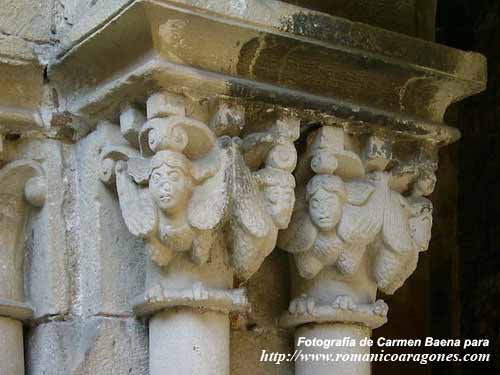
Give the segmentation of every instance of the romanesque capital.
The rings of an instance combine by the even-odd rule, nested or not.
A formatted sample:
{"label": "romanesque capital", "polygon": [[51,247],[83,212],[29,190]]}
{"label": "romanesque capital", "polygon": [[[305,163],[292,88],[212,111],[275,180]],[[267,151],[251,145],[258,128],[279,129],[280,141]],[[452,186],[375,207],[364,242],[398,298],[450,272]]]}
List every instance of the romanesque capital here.
{"label": "romanesque capital", "polygon": [[282,319],[283,325],[290,326],[314,322],[340,322],[364,324],[370,328],[376,328],[386,322],[388,308],[383,300],[376,300],[377,291],[392,295],[415,270],[420,252],[427,250],[431,236],[432,216],[432,203],[424,197],[433,191],[436,178],[434,173],[437,166],[437,146],[429,142],[399,139],[392,134],[372,134],[360,136],[349,134],[342,127],[324,126],[308,135],[306,150],[300,159],[296,173],[297,183],[297,200],[290,226],[280,234],[279,246],[294,255],[294,296],[288,312]]}
{"label": "romanesque capital", "polygon": [[[288,117],[278,118],[267,130],[241,135],[244,114],[239,107],[230,108],[223,102],[215,105],[208,124],[186,115],[186,107],[182,96],[162,92],[151,95],[147,101],[146,114],[130,106],[124,106],[120,116],[120,129],[123,136],[123,143],[103,146],[101,153],[101,179],[104,183],[115,186],[123,218],[131,234],[144,239],[150,257],[155,264],[170,274],[182,273],[185,268],[198,275],[180,289],[158,284],[150,286],[145,295],[138,298],[135,309],[139,313],[150,312],[173,306],[199,306],[226,311],[244,310],[247,306],[244,290],[214,288],[209,272],[217,279],[220,273],[234,274],[239,281],[245,281],[252,275],[275,246],[279,230],[288,227],[295,201],[293,172],[298,157],[293,143],[299,136],[299,121]],[[227,260],[227,265],[213,266],[218,262]]]}

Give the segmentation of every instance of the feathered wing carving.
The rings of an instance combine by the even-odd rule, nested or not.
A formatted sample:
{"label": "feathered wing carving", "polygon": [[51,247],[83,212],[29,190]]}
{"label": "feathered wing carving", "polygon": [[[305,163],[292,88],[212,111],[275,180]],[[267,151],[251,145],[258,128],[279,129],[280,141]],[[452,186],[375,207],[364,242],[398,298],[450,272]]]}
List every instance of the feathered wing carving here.
{"label": "feathered wing carving", "polygon": [[418,252],[416,251],[410,252],[406,254],[399,254],[388,248],[380,235],[372,246],[375,253],[375,257],[373,265],[373,273],[379,290],[386,294],[392,294],[401,287],[408,277],[413,273],[416,268],[418,259]]}
{"label": "feathered wing carving", "polygon": [[228,204],[227,173],[228,173],[227,158],[223,158],[221,166],[215,175],[209,178],[202,184],[194,188],[191,198],[189,202],[187,214],[189,223],[193,228],[204,231],[209,230],[213,230],[216,226],[222,222],[226,212]]}
{"label": "feathered wing carving", "polygon": [[418,252],[426,249],[430,238],[429,215],[427,201],[425,198],[421,198],[413,204],[425,207],[424,211],[421,216],[410,217],[411,213],[411,203],[398,193],[390,191],[390,199],[385,214],[383,231],[374,245],[375,252],[374,271],[374,275],[380,290],[387,294],[393,294],[397,289],[401,287],[408,277],[413,273],[416,268],[418,260]]}
{"label": "feathered wing carving", "polygon": [[392,250],[400,254],[406,254],[412,251],[415,251],[415,243],[411,237],[410,228],[408,222],[408,212],[405,212],[403,198],[400,194],[390,190],[384,213],[384,226],[382,232],[384,243]]}
{"label": "feathered wing carving", "polygon": [[382,233],[383,239],[388,248],[400,254],[407,254],[412,251],[416,250],[415,244],[411,236],[411,234],[408,220],[409,212],[404,208],[403,204],[405,204],[404,199],[400,194],[393,191],[389,191],[386,207],[384,211],[384,223]]}
{"label": "feathered wing carving", "polygon": [[232,262],[238,277],[242,280],[248,279],[259,267],[265,258],[273,249],[275,245],[278,231],[275,227],[266,209],[265,204],[258,188],[257,183],[245,162],[236,144],[232,143],[227,149],[231,161],[228,182],[232,192],[228,215],[229,221],[229,245],[232,255]]}
{"label": "feathered wing carving", "polygon": [[272,223],[259,192],[257,184],[238,149],[234,146],[233,151],[233,172],[231,177],[232,195],[232,215],[241,228],[256,238],[263,238],[269,233]]}
{"label": "feathered wing carving", "polygon": [[409,203],[413,210],[412,215],[409,221],[409,225],[412,235],[419,252],[420,251],[427,251],[430,242],[432,225],[433,221],[432,216],[432,203],[428,199],[421,197],[416,198],[410,198]]}
{"label": "feathered wing carving", "polygon": [[210,253],[214,238],[213,230],[224,221],[229,201],[227,184],[228,162],[227,155],[222,152],[217,162],[220,162],[218,171],[211,177],[207,179],[204,183],[194,188],[193,193],[188,205],[187,214],[188,222],[195,232],[192,247],[191,258],[194,263],[198,265],[206,263],[210,257]]}
{"label": "feathered wing carving", "polygon": [[[370,182],[356,182],[355,185],[347,182],[348,192],[348,201],[356,202],[354,204],[348,203],[344,206],[343,214],[338,227],[338,234],[347,243],[367,243],[371,241],[381,228],[383,219],[383,212],[385,200],[385,192],[383,188],[378,185],[376,189]],[[366,197],[365,201],[361,200],[360,197]],[[373,192],[369,192],[373,187]]]}
{"label": "feathered wing carving", "polygon": [[127,165],[125,161],[118,161],[115,168],[116,180],[116,185],[123,218],[131,234],[142,238],[146,238],[152,235],[157,226],[158,217],[157,216],[157,208],[154,203],[149,191],[147,187],[140,186],[135,183],[127,171]]}

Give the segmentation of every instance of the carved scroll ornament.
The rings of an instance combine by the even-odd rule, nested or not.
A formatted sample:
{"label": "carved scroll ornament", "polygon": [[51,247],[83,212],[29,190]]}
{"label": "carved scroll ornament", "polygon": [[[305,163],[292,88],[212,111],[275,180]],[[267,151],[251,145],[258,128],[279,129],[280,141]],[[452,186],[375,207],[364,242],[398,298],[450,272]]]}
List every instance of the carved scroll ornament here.
{"label": "carved scroll ornament", "polygon": [[9,163],[0,169],[0,226],[0,316],[5,316],[20,320],[29,319],[32,315],[33,311],[30,305],[24,301],[24,248],[25,244],[24,237],[24,228],[30,205],[39,209],[44,205],[46,196],[46,181],[43,170],[40,164],[32,160],[18,160]]}

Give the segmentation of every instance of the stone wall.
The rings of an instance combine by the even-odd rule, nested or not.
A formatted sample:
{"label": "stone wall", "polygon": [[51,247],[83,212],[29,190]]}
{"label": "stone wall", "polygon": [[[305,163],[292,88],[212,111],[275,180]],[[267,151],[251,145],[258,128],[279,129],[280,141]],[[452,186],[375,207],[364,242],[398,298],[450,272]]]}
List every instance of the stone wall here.
{"label": "stone wall", "polygon": [[[22,224],[22,235],[0,232],[0,245],[25,247],[22,289],[29,313],[19,318],[24,321],[26,375],[148,374],[151,361],[148,326],[151,315],[138,311],[137,296],[146,296],[146,309],[172,302],[150,285],[156,281],[167,289],[172,281],[149,257],[155,236],[133,233],[121,185],[116,183],[119,166],[135,158],[144,161],[144,131],[147,143],[156,136],[147,123],[179,116],[200,149],[207,148],[199,139],[216,140],[212,146],[231,173],[248,184],[241,187],[235,177],[224,179],[224,189],[207,188],[208,193],[227,194],[227,210],[234,210],[246,193],[254,198],[246,209],[251,220],[232,212],[212,229],[217,234],[211,248],[239,250],[248,279],[224,268],[220,275],[208,266],[192,272],[192,263],[179,261],[180,276],[172,283],[182,285],[194,275],[209,283],[227,282],[223,289],[205,290],[196,283],[170,307],[231,314],[230,349],[232,375],[302,374],[291,364],[259,363],[262,350],[293,353],[293,326],[328,326],[331,322],[374,329],[388,320],[385,302],[375,300],[378,286],[391,294],[397,288],[373,281],[372,260],[382,263],[379,279],[387,273],[400,285],[412,272],[419,252],[427,250],[429,195],[434,188],[437,148],[456,140],[457,131],[440,123],[448,102],[483,90],[483,58],[410,38],[406,35],[432,40],[436,1],[367,1],[338,2],[286,1],[301,8],[282,3],[271,11],[263,0],[217,2],[204,0],[166,1],[97,0],[3,1],[0,10],[0,133],[0,173],[18,160],[29,160],[41,169],[46,186],[42,203],[37,190],[28,183],[19,190],[31,207]],[[460,247],[462,283],[477,282],[480,292],[458,288],[456,246],[457,219],[460,227],[481,222],[475,217],[456,219],[456,149],[441,152],[441,166],[433,199],[435,228],[429,252],[420,255],[419,268],[395,296],[386,298],[391,306],[390,322],[374,336],[414,338],[435,335],[451,336],[484,334],[485,326],[465,324],[465,319],[484,322],[476,317],[484,313],[495,326],[496,313],[481,302],[496,297],[492,224],[490,238],[481,237],[482,254],[472,239],[462,234]],[[297,184],[297,199],[305,199],[304,190],[313,176],[335,181],[336,193],[345,201],[350,187],[350,207],[360,207],[364,219],[377,210],[364,211],[374,190],[385,191],[399,203],[380,202],[382,209],[393,209],[406,224],[391,230],[407,237],[410,259],[382,260],[389,246],[376,242],[385,218],[373,219],[380,228],[367,239],[359,240],[365,233],[354,233],[348,246],[369,251],[359,262],[361,270],[336,291],[340,262],[320,265],[318,285],[335,273],[333,284],[317,288],[313,281],[301,282],[289,254],[276,247],[278,228],[286,232],[289,222],[278,225],[263,186],[271,180]],[[374,373],[432,374],[430,369],[401,364],[376,364]],[[169,151],[184,155],[175,133],[149,150],[150,154]],[[486,151],[472,142],[485,142],[471,127],[462,126],[467,143],[478,155]],[[459,117],[478,125],[482,119],[479,107],[473,105]],[[264,239],[256,235],[259,215],[258,201],[269,233]],[[310,221],[306,230],[285,234],[296,241],[317,230]],[[484,275],[478,282],[465,266],[476,263]],[[251,309],[238,299],[239,287],[246,287]],[[293,155],[305,160],[293,180]],[[465,176],[474,175],[473,164],[461,157]],[[145,187],[144,175],[130,173],[139,189]],[[214,172],[206,164],[199,168],[208,180]],[[286,311],[294,304],[305,309],[302,315]],[[477,192],[468,179],[462,178],[461,187]],[[141,45],[129,46],[129,35],[137,35]],[[202,305],[209,293],[217,295],[212,305]],[[309,311],[312,300],[327,313]],[[283,249],[293,252],[293,244],[284,240]],[[464,211],[477,212],[463,199]],[[236,41],[228,47],[224,31]],[[477,301],[473,310],[463,300]],[[462,304],[462,318],[453,315]],[[0,202],[0,221],[11,216],[4,215]],[[329,14],[368,24],[352,23]],[[411,226],[423,224],[422,234]],[[207,41],[200,49],[199,34]],[[423,212],[409,214],[417,205]],[[468,244],[473,255],[463,255]],[[259,259],[247,260],[260,250]],[[111,177],[104,168],[112,164]]]}

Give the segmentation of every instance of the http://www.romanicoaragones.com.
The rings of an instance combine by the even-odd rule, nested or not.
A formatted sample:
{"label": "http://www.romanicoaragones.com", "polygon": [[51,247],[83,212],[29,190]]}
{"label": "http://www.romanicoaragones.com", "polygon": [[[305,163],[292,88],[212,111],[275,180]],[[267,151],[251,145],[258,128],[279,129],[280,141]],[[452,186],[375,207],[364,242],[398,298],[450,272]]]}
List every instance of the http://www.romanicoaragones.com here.
{"label": "http://www.romanicoaragones.com", "polygon": [[[485,339],[437,339],[430,337],[423,339],[388,339],[382,336],[375,340],[369,338],[365,338],[358,341],[347,336],[342,339],[327,339],[298,337],[296,341],[296,348],[293,353],[283,353],[262,349],[260,357],[260,362],[270,362],[278,365],[289,362],[317,362],[321,361],[332,362],[415,362],[423,365],[434,362],[486,362],[490,361],[489,340]],[[395,348],[403,348],[410,347],[428,348],[433,353],[390,353]],[[477,349],[485,350],[485,353],[476,353]],[[340,348],[350,348],[350,350],[344,350]],[[474,353],[466,352],[474,349]],[[356,347],[359,350],[351,350]],[[433,352],[439,349],[439,353]]]}

